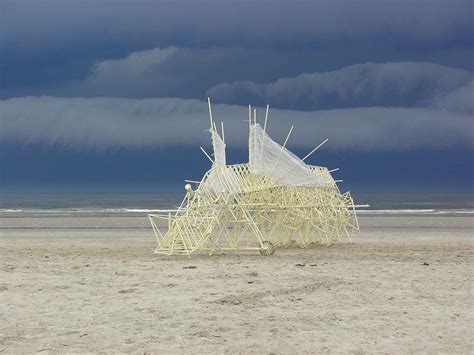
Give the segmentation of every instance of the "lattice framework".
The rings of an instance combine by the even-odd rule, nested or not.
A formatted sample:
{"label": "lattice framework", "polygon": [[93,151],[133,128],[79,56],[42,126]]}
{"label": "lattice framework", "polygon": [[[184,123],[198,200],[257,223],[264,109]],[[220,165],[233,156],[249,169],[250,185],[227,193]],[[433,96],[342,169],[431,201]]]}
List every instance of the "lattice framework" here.
{"label": "lattice framework", "polygon": [[[155,253],[170,255],[175,254],[189,255],[199,250],[210,252],[233,250],[259,250],[264,255],[273,254],[275,248],[287,247],[293,245],[304,248],[313,245],[330,245],[346,240],[350,241],[350,232],[359,229],[355,209],[362,206],[355,205],[349,192],[341,193],[329,170],[325,167],[308,165],[303,162],[309,155],[301,160],[285,149],[289,134],[283,147],[272,141],[256,122],[256,111],[253,119],[249,108],[249,142],[250,160],[249,164],[227,165],[225,159],[225,143],[218,133],[212,118],[211,104],[209,100],[209,108],[214,155],[213,166],[196,185],[196,190],[186,185],[187,193],[181,205],[175,213],[161,214],[150,214],[149,218],[158,243]],[[273,161],[264,163],[265,148],[263,144],[270,141],[271,149],[282,149],[271,152]],[[272,169],[262,164],[280,164],[285,158],[286,162],[280,170],[280,175],[272,173]],[[168,221],[166,233],[160,230],[159,219]],[[293,171],[298,171],[298,181],[291,179]],[[264,128],[266,127],[268,114],[267,106]],[[260,139],[254,138],[251,133],[261,135]],[[283,167],[287,171],[286,175],[281,174]],[[254,154],[252,159],[252,147]]]}

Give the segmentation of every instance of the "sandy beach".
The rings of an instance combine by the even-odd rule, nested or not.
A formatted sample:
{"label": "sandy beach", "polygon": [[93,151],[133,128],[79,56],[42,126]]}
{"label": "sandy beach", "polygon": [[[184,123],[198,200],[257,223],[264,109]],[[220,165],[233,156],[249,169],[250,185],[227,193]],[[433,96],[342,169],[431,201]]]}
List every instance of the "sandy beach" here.
{"label": "sandy beach", "polygon": [[474,304],[473,299],[473,216],[360,216],[361,230],[353,236],[353,242],[326,248],[277,250],[275,255],[266,258],[256,253],[236,253],[224,255],[195,255],[190,258],[157,256],[153,252],[155,240],[144,215],[108,216],[47,216],[0,218],[0,352],[143,352],[192,353],[253,352],[265,353],[370,352],[430,352],[471,353],[473,346]]}

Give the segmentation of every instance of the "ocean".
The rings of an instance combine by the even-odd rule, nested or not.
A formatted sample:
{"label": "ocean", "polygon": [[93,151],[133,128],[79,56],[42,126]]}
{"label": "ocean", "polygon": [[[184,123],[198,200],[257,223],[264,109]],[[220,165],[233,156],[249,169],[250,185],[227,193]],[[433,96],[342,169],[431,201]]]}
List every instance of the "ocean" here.
{"label": "ocean", "polygon": [[[18,193],[14,194],[4,193],[0,195],[0,217],[35,216],[43,216],[47,214],[68,216],[73,215],[89,216],[94,215],[134,215],[158,212],[171,212],[179,206],[185,193]],[[355,203],[362,205],[368,204],[370,207],[360,209],[359,214],[417,214],[430,215],[435,214],[474,215],[474,195],[469,193],[353,193]]]}

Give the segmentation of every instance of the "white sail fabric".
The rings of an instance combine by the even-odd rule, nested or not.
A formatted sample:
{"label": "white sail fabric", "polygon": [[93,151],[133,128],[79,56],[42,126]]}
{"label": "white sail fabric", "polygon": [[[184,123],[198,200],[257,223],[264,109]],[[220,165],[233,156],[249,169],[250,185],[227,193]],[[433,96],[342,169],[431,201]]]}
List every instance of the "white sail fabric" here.
{"label": "white sail fabric", "polygon": [[241,188],[240,185],[240,181],[231,168],[226,167],[226,162],[225,145],[221,137],[215,130],[211,130],[212,141],[214,153],[214,158],[213,169],[212,169],[204,182],[204,188],[208,191],[218,195],[222,193],[235,193],[240,192]]}
{"label": "white sail fabric", "polygon": [[222,139],[218,133],[215,130],[211,129],[212,142],[213,146],[214,154],[214,166],[226,166],[226,162],[225,145]]}
{"label": "white sail fabric", "polygon": [[259,124],[255,124],[250,127],[249,148],[249,154],[250,172],[254,174],[258,174],[274,178],[283,185],[290,186],[296,186],[320,184],[325,184],[327,179],[322,176],[310,170],[302,160],[288,150],[272,140],[263,130]]}
{"label": "white sail fabric", "polygon": [[231,167],[215,167],[211,169],[207,177],[204,182],[204,186],[205,190],[216,195],[227,193],[232,194],[241,192],[241,181],[232,169]]}

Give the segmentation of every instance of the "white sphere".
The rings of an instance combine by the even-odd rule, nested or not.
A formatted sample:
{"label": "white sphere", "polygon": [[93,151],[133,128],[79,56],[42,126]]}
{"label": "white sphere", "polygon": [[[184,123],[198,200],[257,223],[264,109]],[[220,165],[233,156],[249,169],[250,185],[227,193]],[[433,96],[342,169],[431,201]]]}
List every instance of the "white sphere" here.
{"label": "white sphere", "polygon": [[185,190],[190,191],[192,191],[192,186],[190,184],[186,184],[185,186]]}

